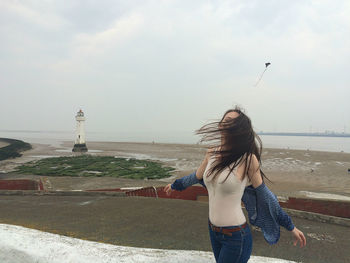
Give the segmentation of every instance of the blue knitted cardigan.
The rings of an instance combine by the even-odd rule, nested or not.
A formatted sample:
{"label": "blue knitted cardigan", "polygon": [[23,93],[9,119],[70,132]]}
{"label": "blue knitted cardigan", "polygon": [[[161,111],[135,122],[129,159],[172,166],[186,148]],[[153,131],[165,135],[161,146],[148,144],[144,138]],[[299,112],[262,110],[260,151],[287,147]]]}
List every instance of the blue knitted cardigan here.
{"label": "blue knitted cardigan", "polygon": [[[244,191],[242,198],[245,207],[248,213],[249,222],[253,225],[260,228],[262,230],[264,238],[270,245],[277,243],[280,237],[280,225],[290,231],[294,230],[294,225],[291,219],[280,206],[277,198],[268,188],[264,183],[255,188],[251,186],[247,186]],[[198,183],[206,187],[202,180],[197,179],[195,171],[194,173],[176,180],[171,186],[172,189],[181,191],[194,184]]]}

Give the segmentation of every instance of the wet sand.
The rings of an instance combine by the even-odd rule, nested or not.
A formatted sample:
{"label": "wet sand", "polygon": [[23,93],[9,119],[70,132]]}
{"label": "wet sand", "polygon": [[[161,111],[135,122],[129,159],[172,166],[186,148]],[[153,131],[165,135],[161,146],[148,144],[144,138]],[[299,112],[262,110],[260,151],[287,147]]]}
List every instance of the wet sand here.
{"label": "wet sand", "polygon": [[5,142],[0,141],[0,148],[8,146],[9,144]]}
{"label": "wet sand", "polygon": [[[350,153],[344,153],[277,149],[264,149],[262,157],[263,170],[267,176],[273,183],[266,182],[272,191],[278,195],[299,196],[309,192],[344,195],[350,198],[350,175],[347,170],[350,166]],[[46,186],[53,190],[82,190],[102,188],[113,188],[135,186],[160,186],[174,181],[174,179],[188,174],[196,170],[205,154],[205,147],[198,145],[146,143],[97,142],[89,142],[87,145],[89,149],[89,153],[95,155],[104,155],[144,159],[157,160],[176,169],[174,176],[158,180],[137,180],[117,178],[71,177],[40,177],[48,182]],[[51,156],[73,155],[72,150],[72,142],[64,142],[59,146],[52,146],[40,144],[33,144],[33,149],[22,153],[22,157],[15,159],[0,161],[0,178],[23,178],[27,175],[1,174],[10,172],[21,163]]]}

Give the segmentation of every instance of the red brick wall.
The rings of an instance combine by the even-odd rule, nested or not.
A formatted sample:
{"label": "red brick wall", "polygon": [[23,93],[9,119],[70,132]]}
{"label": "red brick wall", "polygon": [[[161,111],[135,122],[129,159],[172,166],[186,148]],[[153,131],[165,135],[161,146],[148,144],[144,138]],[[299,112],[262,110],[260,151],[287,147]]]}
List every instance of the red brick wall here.
{"label": "red brick wall", "polygon": [[146,187],[141,189],[129,191],[126,192],[126,195],[131,196],[139,196],[152,197],[167,198],[174,199],[193,200],[197,200],[197,196],[202,195],[208,195],[206,189],[202,187],[198,186],[192,186],[190,187],[189,187],[183,191],[173,191],[170,196],[167,196],[165,192],[164,191],[164,187]]}
{"label": "red brick wall", "polygon": [[37,181],[24,179],[18,180],[0,180],[0,190],[39,190],[40,189],[40,185]]}
{"label": "red brick wall", "polygon": [[283,207],[292,209],[305,211],[318,213],[326,215],[336,216],[339,217],[350,218],[350,202],[339,201],[317,200],[313,199],[293,198],[291,196],[287,202],[280,202],[280,205]]}

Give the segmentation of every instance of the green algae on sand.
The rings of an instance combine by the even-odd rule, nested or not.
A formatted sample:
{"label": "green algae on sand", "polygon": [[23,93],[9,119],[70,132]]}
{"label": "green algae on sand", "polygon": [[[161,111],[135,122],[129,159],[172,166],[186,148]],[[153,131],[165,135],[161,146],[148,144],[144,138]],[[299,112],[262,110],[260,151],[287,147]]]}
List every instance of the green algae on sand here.
{"label": "green algae on sand", "polygon": [[145,160],[141,160],[130,158],[116,158],[112,156],[93,156],[84,154],[79,156],[69,157],[61,157],[47,158],[36,161],[29,162],[19,166],[15,172],[22,174],[30,174],[50,176],[55,176],[92,177],[90,176],[101,177],[107,176],[112,177],[118,177],[136,179],[158,179],[171,176],[171,172],[175,168],[163,166],[160,162]]}

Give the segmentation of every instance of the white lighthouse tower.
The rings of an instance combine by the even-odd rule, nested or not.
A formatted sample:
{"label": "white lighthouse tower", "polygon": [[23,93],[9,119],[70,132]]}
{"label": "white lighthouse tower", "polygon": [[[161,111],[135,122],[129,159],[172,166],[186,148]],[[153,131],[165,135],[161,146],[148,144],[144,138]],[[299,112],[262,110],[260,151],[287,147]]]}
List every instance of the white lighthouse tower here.
{"label": "white lighthouse tower", "polygon": [[76,116],[77,125],[76,126],[76,137],[74,146],[72,150],[74,152],[86,152],[88,151],[85,140],[85,132],[84,125],[85,119],[83,111],[80,109]]}

